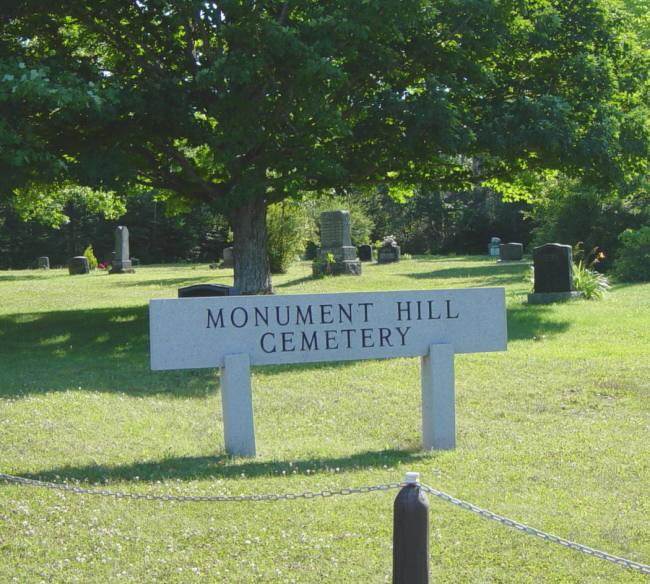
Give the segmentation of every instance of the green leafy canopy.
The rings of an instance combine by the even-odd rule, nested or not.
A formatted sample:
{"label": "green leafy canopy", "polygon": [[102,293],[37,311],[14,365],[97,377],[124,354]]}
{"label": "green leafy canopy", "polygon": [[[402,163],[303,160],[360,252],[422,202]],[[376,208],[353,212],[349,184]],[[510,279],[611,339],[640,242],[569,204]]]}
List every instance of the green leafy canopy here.
{"label": "green leafy canopy", "polygon": [[547,0],[374,0],[293,1],[99,0],[49,4],[34,0],[4,0],[0,15],[0,187],[5,193],[19,187],[65,180],[104,192],[125,192],[137,185],[158,190],[177,201],[204,202],[226,213],[257,196],[271,202],[302,193],[352,185],[394,183],[399,194],[409,185],[424,181],[446,186],[465,184],[472,175],[466,160],[481,157],[483,177],[507,181],[522,170],[553,168],[606,181],[617,180],[647,154],[648,131],[640,71],[642,47],[630,34],[630,28],[604,3],[592,0],[571,3]]}

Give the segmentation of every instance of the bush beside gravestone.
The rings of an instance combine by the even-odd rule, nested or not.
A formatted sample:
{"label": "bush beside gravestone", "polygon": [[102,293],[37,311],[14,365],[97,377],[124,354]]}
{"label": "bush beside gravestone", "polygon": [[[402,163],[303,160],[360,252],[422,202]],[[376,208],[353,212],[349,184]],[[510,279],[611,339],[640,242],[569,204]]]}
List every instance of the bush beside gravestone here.
{"label": "bush beside gravestone", "polygon": [[279,204],[272,205],[268,208],[267,217],[268,241],[267,247],[271,273],[286,273],[291,264],[302,254],[305,248],[305,242],[308,231],[308,216],[302,206],[294,202],[286,201]]}
{"label": "bush beside gravestone", "polygon": [[88,260],[88,265],[90,270],[95,270],[98,266],[98,261],[94,253],[93,246],[89,244],[84,251],[83,254]]}
{"label": "bush beside gravestone", "polygon": [[615,275],[622,281],[650,281],[650,225],[646,225],[637,230],[627,229],[619,236],[620,244],[621,244],[615,261],[614,268]]}

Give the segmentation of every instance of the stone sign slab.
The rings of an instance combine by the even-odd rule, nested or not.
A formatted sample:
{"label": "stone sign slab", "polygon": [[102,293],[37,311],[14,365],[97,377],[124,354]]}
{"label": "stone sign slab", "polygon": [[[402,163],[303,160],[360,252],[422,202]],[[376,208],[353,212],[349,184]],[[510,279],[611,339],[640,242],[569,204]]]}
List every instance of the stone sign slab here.
{"label": "stone sign slab", "polygon": [[504,288],[477,288],[469,289],[359,293],[166,299],[150,300],[151,369],[158,370],[223,367],[226,355],[249,354],[251,365],[261,365],[426,356],[432,344],[449,344],[455,353],[465,353],[507,350],[505,298]]}

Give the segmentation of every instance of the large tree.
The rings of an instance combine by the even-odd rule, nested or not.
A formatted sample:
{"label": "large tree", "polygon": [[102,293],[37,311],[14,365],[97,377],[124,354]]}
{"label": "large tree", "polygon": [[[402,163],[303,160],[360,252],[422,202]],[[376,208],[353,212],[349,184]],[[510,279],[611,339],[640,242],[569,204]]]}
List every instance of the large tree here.
{"label": "large tree", "polygon": [[349,185],[436,183],[440,188],[471,180],[470,157],[480,157],[483,178],[507,178],[522,170],[558,167],[571,174],[615,179],[629,160],[626,144],[645,139],[643,125],[614,104],[621,92],[616,67],[625,55],[617,25],[597,0],[527,0],[258,0],[95,0],[60,2],[4,0],[0,12],[0,185],[20,196],[44,183],[64,182],[124,193],[136,184],[159,190],[176,204],[203,203],[228,216],[235,236],[235,284],[245,293],[271,292],[265,217],[270,203],[311,191],[321,192]]}

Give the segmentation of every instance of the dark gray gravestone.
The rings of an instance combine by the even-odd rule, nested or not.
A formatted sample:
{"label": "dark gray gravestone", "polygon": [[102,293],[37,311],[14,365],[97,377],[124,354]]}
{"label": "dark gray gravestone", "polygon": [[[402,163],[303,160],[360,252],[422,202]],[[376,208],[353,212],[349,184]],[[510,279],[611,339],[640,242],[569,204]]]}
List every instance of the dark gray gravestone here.
{"label": "dark gray gravestone", "polygon": [[129,232],[127,226],[118,226],[115,230],[115,249],[111,268],[109,274],[134,273],[134,271],[130,257],[129,240]]}
{"label": "dark gray gravestone", "polygon": [[68,267],[70,276],[71,275],[88,274],[90,271],[88,259],[84,256],[75,256],[69,260]]}
{"label": "dark gray gravestone", "polygon": [[399,245],[395,244],[393,245],[389,244],[383,246],[379,248],[378,253],[377,262],[381,264],[388,263],[396,262],[400,261],[401,253],[401,249]]}
{"label": "dark gray gravestone", "polygon": [[48,270],[50,267],[49,257],[45,256],[43,256],[38,258],[38,267],[42,269]]}
{"label": "dark gray gravestone", "polygon": [[528,295],[529,303],[538,304],[567,300],[581,295],[574,291],[573,278],[572,248],[568,245],[549,243],[536,248],[533,252],[534,268],[534,293]]}
{"label": "dark gray gravestone", "polygon": [[238,295],[238,290],[235,288],[230,286],[218,284],[198,284],[180,288],[178,290],[178,297],[181,298],[205,297],[224,296],[233,296]]}
{"label": "dark gray gravestone", "polygon": [[362,245],[358,247],[358,253],[360,261],[364,262],[368,262],[372,261],[372,246],[368,245]]}
{"label": "dark gray gravestone", "polygon": [[523,244],[519,243],[507,243],[505,244],[500,244],[499,249],[499,256],[501,261],[517,261],[523,259]]}
{"label": "dark gray gravestone", "polygon": [[222,255],[223,259],[221,265],[222,268],[234,268],[234,247],[228,247],[223,249]]}
{"label": "dark gray gravestone", "polygon": [[[316,261],[313,265],[314,276],[323,273],[361,275],[361,263],[357,257],[357,250],[351,243],[351,226],[350,215],[348,211],[341,210],[320,213],[320,222],[321,246]],[[334,263],[327,263],[330,256],[334,259]]]}

